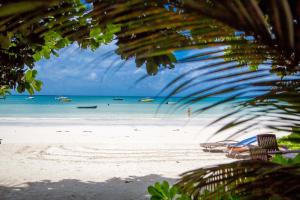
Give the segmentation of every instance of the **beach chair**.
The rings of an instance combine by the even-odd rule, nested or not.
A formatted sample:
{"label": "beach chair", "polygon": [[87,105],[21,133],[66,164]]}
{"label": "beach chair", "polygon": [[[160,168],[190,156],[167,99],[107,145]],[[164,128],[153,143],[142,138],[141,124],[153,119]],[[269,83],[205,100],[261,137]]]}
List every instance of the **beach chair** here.
{"label": "beach chair", "polygon": [[271,155],[280,154],[293,154],[300,153],[300,150],[288,150],[286,147],[282,146],[279,148],[276,137],[276,135],[272,134],[259,134],[261,135],[257,135],[258,146],[263,149],[267,152],[268,158],[271,158]]}
{"label": "beach chair", "polygon": [[226,157],[238,159],[249,159],[250,157],[249,153],[249,149],[255,147],[253,144],[254,143],[257,141],[256,135],[252,137],[248,138],[236,144],[227,146],[227,152]]}
{"label": "beach chair", "polygon": [[225,148],[229,145],[238,143],[238,141],[232,140],[222,140],[222,141],[206,143],[200,143],[200,147],[204,148],[203,149],[203,151],[208,152],[224,152],[224,148]]}
{"label": "beach chair", "polygon": [[270,157],[268,156],[267,151],[268,150],[258,147],[252,147],[248,150],[250,151],[250,156],[251,160],[257,160],[268,161]]}
{"label": "beach chair", "polygon": [[250,144],[256,141],[256,136],[239,141],[231,140],[226,140],[210,143],[201,143],[200,145],[203,149],[204,147],[203,151],[208,152],[227,152],[229,149],[228,148],[238,147]]}
{"label": "beach chair", "polygon": [[278,147],[277,138],[276,140],[276,135],[272,134],[259,134],[261,135],[257,135],[257,139],[258,145],[260,148],[264,149],[268,152],[273,151],[280,151]]}

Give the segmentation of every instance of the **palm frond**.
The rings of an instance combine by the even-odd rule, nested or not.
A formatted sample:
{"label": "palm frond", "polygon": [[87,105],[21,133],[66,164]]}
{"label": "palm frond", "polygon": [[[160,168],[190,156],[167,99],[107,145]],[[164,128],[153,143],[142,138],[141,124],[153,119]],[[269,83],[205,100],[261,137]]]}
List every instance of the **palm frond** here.
{"label": "palm frond", "polygon": [[241,199],[270,199],[274,198],[283,199],[298,199],[300,197],[297,191],[300,187],[299,181],[300,175],[300,164],[288,165],[282,165],[269,162],[248,160],[244,160],[242,161],[237,161],[232,163],[203,168],[187,172],[181,175],[182,177],[177,184],[183,191],[188,193],[194,199],[223,199],[226,195],[230,194],[233,196],[237,196]]}

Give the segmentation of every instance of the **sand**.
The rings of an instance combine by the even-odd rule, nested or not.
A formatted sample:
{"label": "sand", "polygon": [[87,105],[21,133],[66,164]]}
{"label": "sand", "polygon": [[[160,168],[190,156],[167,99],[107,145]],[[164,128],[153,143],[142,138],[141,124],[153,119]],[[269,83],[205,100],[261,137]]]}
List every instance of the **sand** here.
{"label": "sand", "polygon": [[130,121],[122,120],[112,120],[108,121],[81,119],[2,119],[0,123],[0,136],[3,140],[0,146],[0,200],[33,200],[37,199],[56,200],[69,199],[138,200],[149,199],[147,192],[147,186],[158,181],[166,180],[172,183],[176,182],[180,174],[186,171],[205,166],[235,161],[225,157],[224,153],[206,153],[201,150],[199,143],[206,141],[217,127],[212,127],[204,130],[201,120],[187,124],[185,120],[169,120],[165,123],[160,119],[138,119]]}

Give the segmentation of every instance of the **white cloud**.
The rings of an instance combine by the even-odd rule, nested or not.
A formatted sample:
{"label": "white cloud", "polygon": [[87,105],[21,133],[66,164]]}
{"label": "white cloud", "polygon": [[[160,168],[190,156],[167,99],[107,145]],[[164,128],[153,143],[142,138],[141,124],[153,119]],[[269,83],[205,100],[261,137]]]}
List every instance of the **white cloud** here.
{"label": "white cloud", "polygon": [[87,79],[90,80],[94,81],[95,80],[98,78],[97,74],[95,72],[91,72],[88,76]]}

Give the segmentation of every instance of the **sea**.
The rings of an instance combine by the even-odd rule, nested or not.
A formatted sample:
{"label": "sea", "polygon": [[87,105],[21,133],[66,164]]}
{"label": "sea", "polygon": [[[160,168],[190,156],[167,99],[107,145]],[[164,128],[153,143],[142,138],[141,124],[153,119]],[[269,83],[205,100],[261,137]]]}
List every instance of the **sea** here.
{"label": "sea", "polygon": [[[24,95],[9,95],[4,99],[0,99],[0,118],[32,118],[110,118],[132,117],[136,118],[143,117],[157,118],[158,117],[164,117],[183,118],[188,117],[188,108],[192,112],[211,104],[220,100],[220,98],[209,98],[191,105],[185,105],[180,103],[181,97],[174,97],[165,101],[165,97],[151,97],[129,96],[63,96],[63,98],[67,98],[71,100],[70,102],[64,102],[58,99],[62,96],[48,95],[37,95],[32,97]],[[206,117],[220,115],[227,109],[229,105],[225,104],[216,108],[212,109],[193,117]],[[77,108],[80,107],[84,107],[87,106],[97,106],[96,109]],[[140,101],[145,98],[154,100],[149,102]]]}

